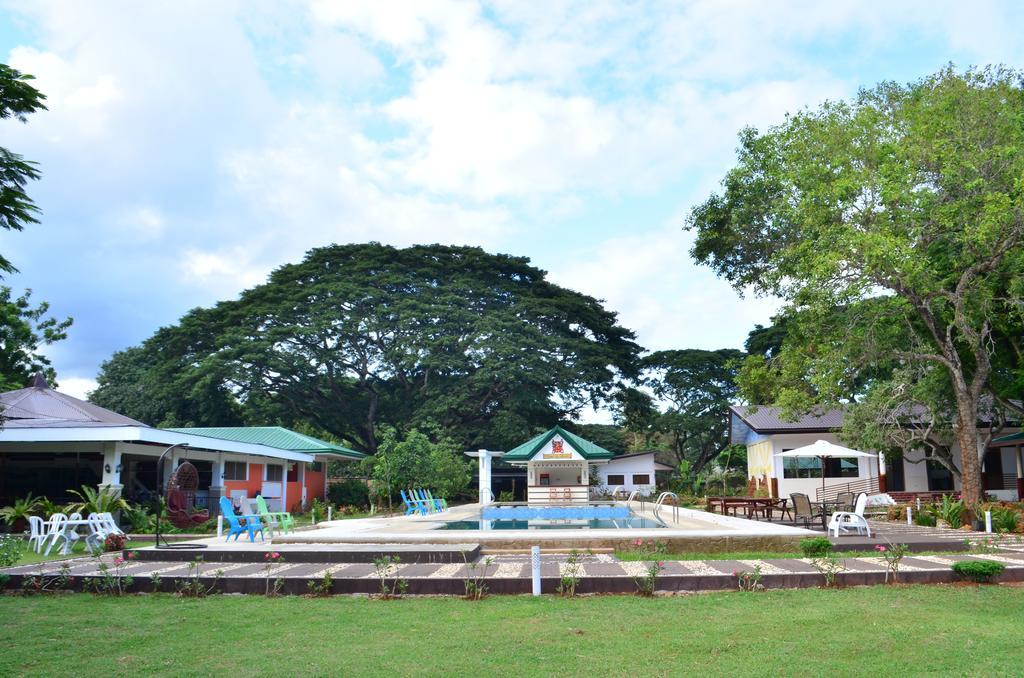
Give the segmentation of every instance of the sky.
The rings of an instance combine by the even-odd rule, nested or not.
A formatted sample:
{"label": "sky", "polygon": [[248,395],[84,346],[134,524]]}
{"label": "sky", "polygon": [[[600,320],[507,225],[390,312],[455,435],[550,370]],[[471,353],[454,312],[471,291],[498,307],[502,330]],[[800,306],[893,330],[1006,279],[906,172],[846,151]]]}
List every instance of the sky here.
{"label": "sky", "polygon": [[687,212],[714,192],[735,158],[737,134],[745,125],[764,130],[791,113],[887,80],[910,82],[952,63],[959,67],[997,63],[1024,66],[1024,2],[602,2],[450,2],[446,0],[113,2],[0,2],[0,55],[12,67],[34,75],[50,110],[30,116],[28,124],[0,120],[0,144],[37,162],[44,177],[28,189],[42,211],[41,224],[0,235],[0,250],[21,270],[2,282],[50,303],[53,314],[75,318],[68,340],[47,348],[64,391],[81,397],[93,387],[101,363],[115,351],[137,344],[193,307],[231,298],[315,246],[353,242],[466,244],[528,257],[558,283],[604,300],[647,349],[740,347],[754,323],[768,324],[778,302],[739,294],[688,257],[693,236],[683,229]]}

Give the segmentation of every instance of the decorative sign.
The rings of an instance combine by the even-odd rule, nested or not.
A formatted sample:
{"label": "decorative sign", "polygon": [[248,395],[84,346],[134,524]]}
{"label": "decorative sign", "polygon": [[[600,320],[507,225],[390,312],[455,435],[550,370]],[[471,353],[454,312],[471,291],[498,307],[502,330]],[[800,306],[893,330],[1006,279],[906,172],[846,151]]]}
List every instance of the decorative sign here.
{"label": "decorative sign", "polygon": [[551,439],[550,447],[550,451],[545,451],[542,455],[542,459],[572,459],[573,457],[571,451],[565,451],[564,446],[564,441],[558,438]]}

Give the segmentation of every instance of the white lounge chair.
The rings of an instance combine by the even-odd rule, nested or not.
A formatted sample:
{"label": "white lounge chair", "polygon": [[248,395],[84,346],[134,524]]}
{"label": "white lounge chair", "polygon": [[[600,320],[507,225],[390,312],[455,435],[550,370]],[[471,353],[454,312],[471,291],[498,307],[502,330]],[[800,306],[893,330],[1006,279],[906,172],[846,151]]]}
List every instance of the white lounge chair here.
{"label": "white lounge chair", "polygon": [[29,545],[36,553],[40,553],[43,547],[43,543],[48,535],[47,528],[48,524],[43,521],[39,516],[29,516],[28,520],[30,532],[29,535]]}
{"label": "white lounge chair", "polygon": [[832,532],[834,537],[838,537],[841,531],[856,530],[859,535],[863,531],[869,538],[871,535],[870,528],[864,514],[868,496],[864,493],[860,493],[857,498],[853,512],[838,512],[831,514],[828,529]]}
{"label": "white lounge chair", "polygon": [[88,517],[88,524],[89,532],[86,538],[86,545],[88,550],[92,552],[100,551],[104,550],[105,542],[106,538],[111,532],[102,514],[92,513]]}
{"label": "white lounge chair", "polygon": [[119,527],[110,512],[103,513],[100,513],[99,516],[108,533],[119,534],[125,536],[127,536],[123,530]]}

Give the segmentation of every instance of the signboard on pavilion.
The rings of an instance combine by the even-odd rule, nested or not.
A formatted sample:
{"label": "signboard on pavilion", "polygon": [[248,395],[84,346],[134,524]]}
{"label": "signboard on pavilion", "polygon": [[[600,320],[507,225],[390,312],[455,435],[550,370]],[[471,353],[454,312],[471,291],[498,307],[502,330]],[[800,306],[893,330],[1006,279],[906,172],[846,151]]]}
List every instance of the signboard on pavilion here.
{"label": "signboard on pavilion", "polygon": [[534,460],[578,460],[582,462],[583,458],[569,445],[560,436],[556,435],[535,455]]}

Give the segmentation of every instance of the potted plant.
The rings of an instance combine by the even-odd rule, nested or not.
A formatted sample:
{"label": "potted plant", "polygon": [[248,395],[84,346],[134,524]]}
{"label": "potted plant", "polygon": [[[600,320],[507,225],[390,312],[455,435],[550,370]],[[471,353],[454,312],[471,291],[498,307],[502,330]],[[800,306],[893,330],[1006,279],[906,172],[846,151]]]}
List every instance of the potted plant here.
{"label": "potted plant", "polygon": [[27,529],[28,517],[35,514],[38,510],[40,505],[40,500],[30,493],[23,498],[15,500],[13,504],[0,509],[0,519],[9,526],[11,532],[22,532]]}

